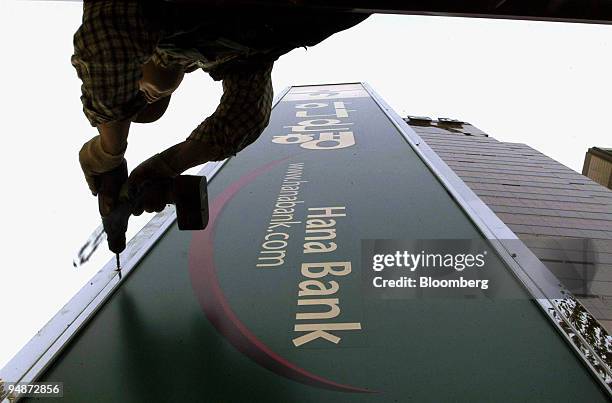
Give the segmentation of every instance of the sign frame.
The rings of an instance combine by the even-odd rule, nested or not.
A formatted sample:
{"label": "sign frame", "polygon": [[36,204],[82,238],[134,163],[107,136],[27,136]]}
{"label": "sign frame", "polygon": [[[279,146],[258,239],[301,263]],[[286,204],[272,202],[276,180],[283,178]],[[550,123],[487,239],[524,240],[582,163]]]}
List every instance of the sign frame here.
{"label": "sign frame", "polygon": [[[491,244],[507,266],[534,299],[545,315],[605,390],[612,396],[612,372],[610,358],[606,358],[597,347],[590,344],[586,336],[570,319],[567,311],[556,297],[562,291],[575,306],[582,309],[587,316],[594,320],[575,297],[560,286],[551,272],[527,247],[506,224],[501,221],[495,214],[382,98],[368,83],[342,83],[342,85],[361,85],[377,105],[476,227]],[[109,299],[175,221],[176,215],[174,208],[170,206],[160,213],[156,214],[129,243],[121,258],[125,263],[121,280],[116,272],[114,258],[110,261],[28,342],[0,372],[0,381],[30,383],[36,381]],[[203,166],[200,175],[206,175],[210,183],[229,159],[208,163]],[[287,87],[274,98],[273,109],[293,88],[334,85],[341,84],[322,84],[293,86]],[[601,325],[597,330],[607,337],[611,337]]]}

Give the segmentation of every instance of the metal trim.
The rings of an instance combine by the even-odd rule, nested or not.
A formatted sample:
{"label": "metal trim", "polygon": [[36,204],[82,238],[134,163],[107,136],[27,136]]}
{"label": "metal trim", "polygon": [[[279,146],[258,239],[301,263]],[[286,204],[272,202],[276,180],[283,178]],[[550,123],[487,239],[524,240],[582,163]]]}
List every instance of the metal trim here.
{"label": "metal trim", "polygon": [[[563,287],[550,271],[516,235],[455,173],[427,144],[373,89],[369,84],[362,82],[361,84],[410,145],[475,225],[488,240],[513,273],[532,296],[559,332],[566,340],[606,391],[612,396],[612,358],[601,351],[605,346],[595,346],[589,343],[583,327],[579,327],[570,317],[569,313],[579,312],[584,322],[588,322],[595,327],[594,332],[598,332],[611,343],[612,339],[607,332],[573,295]],[[563,299],[553,297],[565,294]]]}
{"label": "metal trim", "polygon": [[[121,255],[122,261],[122,279],[120,279],[116,270],[114,257],[97,272],[88,283],[77,292],[71,299],[0,371],[0,379],[6,382],[35,382],[77,334],[95,315],[98,311],[109,299],[136,267],[140,261],[165,233],[176,220],[176,213],[173,205],[168,207],[156,215],[129,241],[125,250]],[[229,158],[222,161],[206,163],[199,172],[200,175],[206,175],[209,183],[226,163]],[[275,98],[271,107],[274,108],[293,87],[285,87]],[[0,402],[9,403],[8,399],[0,395]],[[16,400],[10,402],[18,400],[21,396],[16,396]]]}

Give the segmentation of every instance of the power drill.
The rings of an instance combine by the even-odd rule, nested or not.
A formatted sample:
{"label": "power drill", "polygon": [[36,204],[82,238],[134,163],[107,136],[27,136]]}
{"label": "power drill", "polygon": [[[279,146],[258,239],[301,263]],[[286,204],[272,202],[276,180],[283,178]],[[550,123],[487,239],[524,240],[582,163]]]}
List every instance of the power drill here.
{"label": "power drill", "polygon": [[[98,198],[103,227],[106,233],[109,249],[116,254],[117,270],[121,279],[120,253],[126,248],[126,234],[129,217],[140,205],[149,192],[155,192],[163,198],[167,204],[175,204],[179,230],[200,230],[206,228],[208,221],[208,208],[207,181],[205,176],[183,175],[172,178],[159,179],[146,182],[137,190],[129,189],[127,185],[127,164],[125,159],[122,164],[110,171],[100,175],[100,185]],[[102,194],[114,200],[114,209],[106,215],[102,213]]]}

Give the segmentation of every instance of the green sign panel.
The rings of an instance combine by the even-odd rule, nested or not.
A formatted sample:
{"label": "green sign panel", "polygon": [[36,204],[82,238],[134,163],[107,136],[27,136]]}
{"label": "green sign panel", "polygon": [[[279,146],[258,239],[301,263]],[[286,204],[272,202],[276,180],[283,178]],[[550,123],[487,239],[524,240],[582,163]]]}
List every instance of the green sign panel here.
{"label": "green sign panel", "polygon": [[483,401],[607,401],[607,396],[572,350],[493,252],[487,258],[496,262],[495,279],[516,298],[493,298],[485,293],[467,297],[397,298],[371,291],[365,272],[372,269],[362,262],[362,240],[381,239],[483,239],[472,223],[418,156],[360,83],[327,86],[293,87],[274,108],[270,124],[259,140],[225,164],[209,184],[210,222],[206,231],[181,232],[173,225],[45,373],[42,380],[63,382],[63,402],[101,401],[328,402]]}

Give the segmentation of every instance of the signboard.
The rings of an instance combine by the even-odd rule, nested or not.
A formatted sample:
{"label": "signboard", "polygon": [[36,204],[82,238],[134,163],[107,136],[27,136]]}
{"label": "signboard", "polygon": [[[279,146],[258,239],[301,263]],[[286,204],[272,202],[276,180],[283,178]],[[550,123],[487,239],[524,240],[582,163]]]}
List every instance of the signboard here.
{"label": "signboard", "polygon": [[43,375],[41,381],[63,382],[63,401],[162,401],[371,402],[426,401],[607,401],[604,391],[491,249],[486,258],[495,269],[494,279],[509,298],[498,298],[485,292],[429,297],[400,298],[371,289],[369,267],[362,259],[364,240],[475,239],[486,244],[479,232],[361,84],[293,87],[274,108],[270,124],[260,139],[225,164],[209,185],[210,217],[208,229],[198,232],[181,232],[173,225]]}

